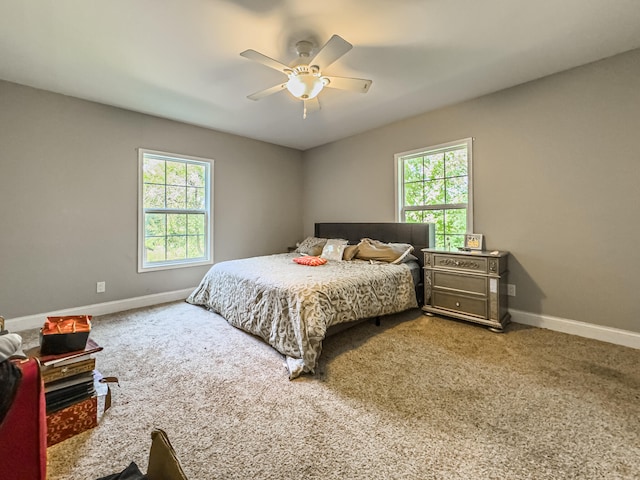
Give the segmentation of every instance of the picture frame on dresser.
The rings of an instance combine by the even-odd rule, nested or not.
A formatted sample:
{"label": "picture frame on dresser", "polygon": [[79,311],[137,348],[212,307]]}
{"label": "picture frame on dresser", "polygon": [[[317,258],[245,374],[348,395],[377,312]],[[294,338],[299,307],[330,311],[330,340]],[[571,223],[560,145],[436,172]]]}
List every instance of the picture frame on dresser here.
{"label": "picture frame on dresser", "polygon": [[483,234],[471,233],[469,234],[465,234],[465,238],[464,247],[465,250],[477,250],[482,251],[484,248],[484,238]]}

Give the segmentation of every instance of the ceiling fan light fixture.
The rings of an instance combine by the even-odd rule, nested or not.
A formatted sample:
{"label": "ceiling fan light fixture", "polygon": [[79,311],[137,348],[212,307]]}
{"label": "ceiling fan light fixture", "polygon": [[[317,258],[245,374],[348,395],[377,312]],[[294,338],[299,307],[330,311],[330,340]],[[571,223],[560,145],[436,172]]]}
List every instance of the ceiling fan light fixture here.
{"label": "ceiling fan light fixture", "polygon": [[301,72],[301,73],[290,75],[286,87],[289,92],[295,97],[299,99],[305,100],[314,98],[321,92],[325,85],[323,78],[318,75],[307,72]]}

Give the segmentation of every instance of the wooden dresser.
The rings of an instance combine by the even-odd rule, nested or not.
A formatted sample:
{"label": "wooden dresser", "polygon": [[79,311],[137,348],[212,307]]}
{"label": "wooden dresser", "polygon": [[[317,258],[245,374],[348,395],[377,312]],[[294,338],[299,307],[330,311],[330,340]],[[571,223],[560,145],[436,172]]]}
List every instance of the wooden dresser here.
{"label": "wooden dresser", "polygon": [[423,248],[424,260],[424,289],[425,299],[423,309],[426,313],[452,317],[489,326],[491,330],[500,332],[510,320],[507,296],[508,260],[509,253],[502,251],[463,251],[449,252]]}

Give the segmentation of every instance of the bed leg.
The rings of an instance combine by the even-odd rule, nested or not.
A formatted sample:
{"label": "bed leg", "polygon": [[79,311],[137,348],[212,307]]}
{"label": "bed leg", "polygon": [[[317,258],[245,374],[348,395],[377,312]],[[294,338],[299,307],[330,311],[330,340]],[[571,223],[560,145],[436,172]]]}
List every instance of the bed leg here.
{"label": "bed leg", "polygon": [[375,324],[376,326],[380,326],[381,325],[381,321],[380,317],[376,317],[375,320]]}

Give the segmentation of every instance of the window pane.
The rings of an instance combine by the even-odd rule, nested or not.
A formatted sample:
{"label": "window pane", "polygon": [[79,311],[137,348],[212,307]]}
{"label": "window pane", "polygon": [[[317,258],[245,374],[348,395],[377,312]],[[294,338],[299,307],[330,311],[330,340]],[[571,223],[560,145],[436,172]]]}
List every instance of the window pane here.
{"label": "window pane", "polygon": [[166,207],[170,209],[186,209],[186,187],[166,186],[167,196],[167,202]]}
{"label": "window pane", "polygon": [[186,236],[167,236],[167,260],[177,260],[186,258]]}
{"label": "window pane", "polygon": [[205,209],[205,189],[198,187],[187,187],[186,192],[187,196],[186,201],[187,207],[188,209],[203,210]]}
{"label": "window pane", "polygon": [[408,223],[422,223],[423,221],[423,212],[421,211],[406,211],[404,221]]}
{"label": "window pane", "polygon": [[404,185],[404,190],[405,194],[404,205],[407,206],[416,206],[424,204],[424,193],[423,182],[412,182]]}
{"label": "window pane", "polygon": [[162,214],[145,214],[145,237],[164,237],[166,233],[166,215]]}
{"label": "window pane", "polygon": [[201,187],[205,188],[206,167],[203,165],[187,164],[187,185],[190,186]]}
{"label": "window pane", "polygon": [[446,203],[445,186],[445,179],[439,179],[437,180],[433,180],[425,183],[425,205],[441,205]]}
{"label": "window pane", "polygon": [[452,250],[457,250],[460,248],[464,247],[464,235],[447,235],[445,238],[445,242],[448,246],[447,249]]}
{"label": "window pane", "polygon": [[423,177],[423,157],[417,157],[419,158],[408,159],[404,161],[404,182],[422,181]]}
{"label": "window pane", "polygon": [[175,185],[182,186],[186,185],[186,164],[182,162],[177,162],[167,161],[166,164],[167,176],[166,181],[167,185]]}
{"label": "window pane", "polygon": [[165,249],[165,237],[160,238],[152,237],[150,238],[145,238],[145,248],[146,258],[148,262],[160,262],[166,260]]}
{"label": "window pane", "polygon": [[444,210],[425,210],[424,212],[423,221],[426,223],[434,223],[436,226],[436,234],[444,234]]}
{"label": "window pane", "polygon": [[452,151],[446,152],[446,175],[450,177],[455,176],[464,176],[468,175],[467,168],[467,155],[466,148]]}
{"label": "window pane", "polygon": [[446,181],[446,204],[454,204],[467,203],[468,195],[468,177],[464,176],[465,177],[458,177],[448,178]]}
{"label": "window pane", "polygon": [[162,185],[157,185],[145,184],[143,192],[143,202],[144,208],[165,208],[165,187]]}
{"label": "window pane", "polygon": [[186,227],[187,221],[187,214],[168,214],[167,217],[167,235],[186,235],[187,231]]}
{"label": "window pane", "polygon": [[447,234],[455,234],[464,235],[466,232],[466,209],[451,209],[446,211],[445,216],[445,227],[444,232]]}
{"label": "window pane", "polygon": [[165,163],[163,160],[151,159],[145,159],[143,171],[143,182],[146,183],[165,184]]}
{"label": "window pane", "polygon": [[187,217],[187,234],[192,235],[203,235],[205,232],[205,214],[189,214]]}
{"label": "window pane", "polygon": [[188,258],[197,258],[204,257],[205,253],[204,242],[204,235],[190,235],[187,237],[187,254]]}
{"label": "window pane", "polygon": [[444,153],[438,153],[425,156],[424,174],[426,180],[432,180],[445,177],[444,158]]}
{"label": "window pane", "polygon": [[436,248],[439,249],[443,250],[447,249],[447,247],[445,241],[445,236],[436,234],[435,238],[436,242]]}

